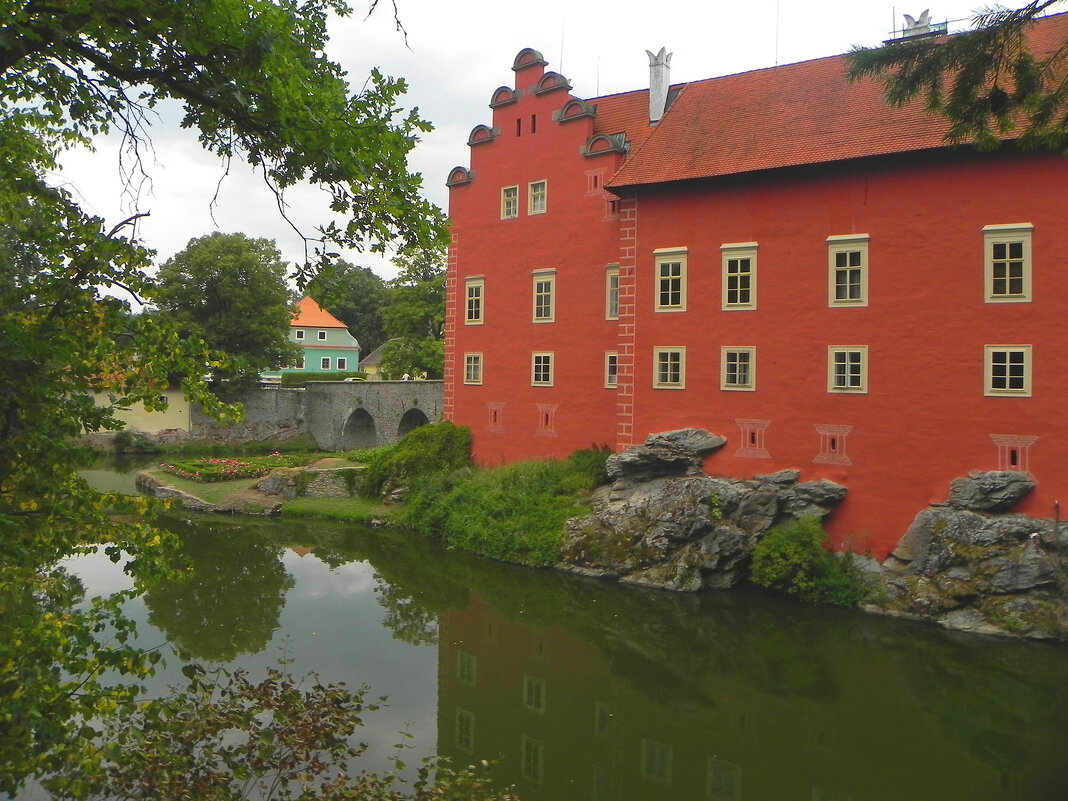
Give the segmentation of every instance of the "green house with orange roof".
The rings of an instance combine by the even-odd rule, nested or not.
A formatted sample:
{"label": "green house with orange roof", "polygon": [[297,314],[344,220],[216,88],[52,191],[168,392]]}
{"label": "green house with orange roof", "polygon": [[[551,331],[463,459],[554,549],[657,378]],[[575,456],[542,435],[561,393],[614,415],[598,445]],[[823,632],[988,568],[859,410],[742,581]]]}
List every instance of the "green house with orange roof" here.
{"label": "green house with orange roof", "polygon": [[[360,344],[350,333],[346,325],[321,307],[316,301],[309,297],[304,297],[298,302],[290,324],[290,340],[303,347],[303,358],[293,364],[283,367],[284,371],[302,371],[322,378],[322,374],[337,373],[339,380],[344,376],[359,371]],[[280,372],[262,374],[265,379],[280,379]]]}

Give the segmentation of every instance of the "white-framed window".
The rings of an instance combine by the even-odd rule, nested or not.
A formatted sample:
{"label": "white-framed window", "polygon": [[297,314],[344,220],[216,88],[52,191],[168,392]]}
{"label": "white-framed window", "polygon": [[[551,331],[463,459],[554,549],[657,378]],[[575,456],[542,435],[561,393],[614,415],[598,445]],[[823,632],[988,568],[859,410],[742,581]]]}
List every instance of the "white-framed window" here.
{"label": "white-framed window", "polygon": [[830,307],[843,306],[868,306],[868,235],[857,234],[832,236],[827,238],[828,250],[828,303]]}
{"label": "white-framed window", "polygon": [[552,386],[554,377],[553,352],[537,352],[532,354],[532,362],[531,383],[535,386]]}
{"label": "white-framed window", "polygon": [[604,372],[604,384],[605,388],[616,388],[618,384],[618,352],[614,351],[605,351]]}
{"label": "white-framed window", "polygon": [[501,219],[508,219],[517,218],[519,213],[519,198],[518,194],[519,190],[518,186],[511,186],[503,187],[501,191]]}
{"label": "white-framed window", "polygon": [[465,325],[479,325],[483,323],[485,282],[484,277],[473,277],[465,279]]}
{"label": "white-framed window", "polygon": [[342,371],[347,369],[347,357],[338,357],[336,361],[337,370]]}
{"label": "white-framed window", "polygon": [[464,383],[471,385],[478,385],[482,384],[483,370],[483,353],[464,353]]}
{"label": "white-framed window", "polygon": [[541,783],[543,778],[543,768],[544,746],[542,741],[521,735],[521,776],[523,780],[535,783]]}
{"label": "white-framed window", "polygon": [[1030,397],[1032,392],[1031,374],[1032,370],[1032,345],[986,345],[985,350],[985,396],[1007,396]]}
{"label": "white-framed window", "polygon": [[547,210],[547,180],[538,180],[530,183],[528,187],[528,214],[532,215],[545,213]]}
{"label": "white-framed window", "polygon": [[304,341],[306,333],[304,329],[295,329],[295,341]]}
{"label": "white-framed window", "polygon": [[674,389],[685,389],[685,347],[655,347],[653,351],[653,388]]}
{"label": "white-framed window", "polygon": [[546,706],[546,691],[544,679],[529,676],[524,676],[523,689],[523,704],[526,709],[540,713],[544,713]]}
{"label": "white-framed window", "polygon": [[720,386],[722,390],[745,391],[755,391],[756,353],[756,347],[724,346],[721,349],[721,382]]}
{"label": "white-framed window", "polygon": [[475,654],[462,650],[457,651],[456,676],[458,681],[463,684],[469,686],[475,686],[477,678],[477,658]]}
{"label": "white-framed window", "polygon": [[317,337],[318,341],[326,341],[328,332],[324,330],[317,330]]}
{"label": "white-framed window", "polygon": [[466,753],[472,753],[474,748],[474,741],[475,719],[474,714],[469,711],[458,707],[456,711],[456,735],[455,740],[457,748]]}
{"label": "white-framed window", "polygon": [[706,798],[710,801],[741,801],[742,797],[741,785],[742,775],[742,766],[719,758],[708,756],[706,760]]}
{"label": "white-framed window", "polygon": [[655,311],[686,311],[686,283],[687,251],[682,248],[654,250],[656,277],[656,288]]}
{"label": "white-framed window", "polygon": [[991,225],[983,227],[984,243],[984,268],[985,300],[990,303],[1009,302],[1029,302],[1032,298],[1032,269],[1031,246],[1033,226],[1029,222],[1003,225]]}
{"label": "white-framed window", "polygon": [[321,357],[321,370],[327,371],[331,369],[331,357]]}
{"label": "white-framed window", "polygon": [[673,756],[673,746],[667,743],[643,738],[641,744],[640,776],[645,779],[666,784],[670,784],[672,780]]}
{"label": "white-framed window", "polygon": [[868,346],[829,346],[828,351],[828,392],[837,393],[852,393],[863,394],[868,392]]}
{"label": "white-framed window", "polygon": [[756,291],[757,269],[757,243],[752,242],[730,243],[721,245],[722,269],[722,306],[723,310],[752,309],[756,308],[757,298]]}
{"label": "white-framed window", "polygon": [[533,322],[538,323],[554,322],[555,312],[555,270],[537,271],[533,273]]}
{"label": "white-framed window", "polygon": [[605,280],[605,318],[608,320],[614,320],[619,318],[619,285],[620,269],[618,265],[610,265],[606,267]]}

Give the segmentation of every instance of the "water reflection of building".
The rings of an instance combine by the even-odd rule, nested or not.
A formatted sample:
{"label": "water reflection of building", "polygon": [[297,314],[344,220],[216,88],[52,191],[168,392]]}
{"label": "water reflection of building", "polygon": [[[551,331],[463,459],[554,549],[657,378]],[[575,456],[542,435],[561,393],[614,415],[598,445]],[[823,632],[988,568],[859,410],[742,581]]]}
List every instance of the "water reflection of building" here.
{"label": "water reflection of building", "polygon": [[633,641],[618,649],[592,645],[559,627],[538,628],[507,621],[474,596],[466,609],[448,611],[440,617],[438,735],[439,752],[457,761],[497,760],[500,781],[517,785],[524,799],[611,801],[808,799],[812,801],[921,801],[1039,799],[1061,798],[1048,782],[1066,776],[1056,754],[1065,741],[1050,743],[1040,724],[1031,729],[1026,719],[1002,721],[1007,729],[994,731],[987,720],[968,720],[969,710],[932,709],[949,688],[916,686],[942,679],[929,666],[870,661],[871,643],[846,642],[814,663],[801,648],[793,661],[769,659],[759,667],[743,656],[733,666],[720,662],[682,687],[663,680],[674,672],[661,656]]}

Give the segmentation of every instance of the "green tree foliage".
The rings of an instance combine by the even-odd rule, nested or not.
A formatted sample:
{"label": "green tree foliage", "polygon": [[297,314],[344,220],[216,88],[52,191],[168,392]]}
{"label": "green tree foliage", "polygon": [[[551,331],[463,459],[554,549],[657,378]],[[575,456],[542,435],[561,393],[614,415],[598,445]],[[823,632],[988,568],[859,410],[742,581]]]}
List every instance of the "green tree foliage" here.
{"label": "green tree foliage", "polygon": [[838,555],[825,548],[827,535],[816,517],[804,517],[770,529],[757,544],[753,551],[750,578],[754,583],[815,603],[823,603],[853,607],[867,596],[868,588],[849,554]]}
{"label": "green tree foliage", "polygon": [[201,339],[212,349],[230,356],[225,367],[213,370],[214,379],[233,379],[239,376],[258,378],[260,370],[278,368],[295,360],[303,351],[288,339],[292,312],[286,280],[287,267],[272,240],[253,239],[239,233],[231,234],[213,233],[190,241],[185,248],[160,266],[154,298],[161,311],[173,320],[187,337]]}
{"label": "green tree foliage", "polygon": [[325,309],[347,325],[349,331],[360,343],[362,354],[367,355],[384,343],[386,339],[381,312],[388,296],[385,282],[369,268],[352,265],[342,259],[326,267],[309,283],[304,291]]}
{"label": "green tree foliage", "polygon": [[381,368],[385,377],[397,379],[406,373],[433,379],[442,379],[444,370],[444,331],[446,278],[445,269],[445,247],[427,249],[406,249],[393,260],[401,272],[389,285],[388,303],[383,312],[386,335],[389,339],[382,353]]}
{"label": "green tree foliage", "polygon": [[[444,237],[441,213],[419,198],[420,178],[408,170],[406,158],[426,122],[398,108],[405,84],[374,72],[358,92],[350,92],[341,68],[324,55],[328,13],[349,13],[341,0],[74,0],[57,4],[34,0],[0,0],[0,683],[0,793],[16,791],[29,775],[41,775],[94,742],[96,722],[132,698],[117,682],[121,673],[133,679],[151,670],[151,662],[124,634],[118,603],[100,602],[89,617],[73,608],[81,593],[59,565],[60,559],[101,545],[115,561],[138,562],[138,590],[159,576],[167,538],[114,514],[144,512],[147,504],[94,493],[76,472],[85,460],[71,439],[83,432],[120,429],[117,410],[139,402],[154,410],[165,404],[160,391],[177,375],[189,397],[217,415],[237,415],[214,399],[201,379],[205,367],[225,369],[224,361],[160,315],[132,315],[112,294],[152,300],[151,254],[126,235],[135,217],[112,226],[84,212],[72,195],[52,179],[62,149],[114,129],[125,136],[137,168],[156,104],[174,100],[184,108],[182,122],[223,165],[245,160],[278,195],[302,180],[325,189],[324,216],[338,214],[345,222],[325,222],[309,245],[324,259],[331,244],[381,251],[394,240],[413,247],[432,247]],[[298,280],[305,280],[316,266],[310,262],[298,268]]]}
{"label": "green tree foliage", "polygon": [[1035,0],[1018,9],[991,9],[975,17],[975,30],[947,37],[915,37],[901,39],[878,48],[857,48],[848,55],[850,81],[870,76],[882,81],[888,104],[899,107],[921,97],[929,113],[945,117],[951,123],[947,139],[952,142],[973,141],[982,149],[996,148],[1006,138],[1018,139],[1023,147],[1065,148],[1068,143],[1068,42],[1061,42],[1051,52],[1035,52],[1028,43],[1028,31],[1035,19],[1063,0]]}

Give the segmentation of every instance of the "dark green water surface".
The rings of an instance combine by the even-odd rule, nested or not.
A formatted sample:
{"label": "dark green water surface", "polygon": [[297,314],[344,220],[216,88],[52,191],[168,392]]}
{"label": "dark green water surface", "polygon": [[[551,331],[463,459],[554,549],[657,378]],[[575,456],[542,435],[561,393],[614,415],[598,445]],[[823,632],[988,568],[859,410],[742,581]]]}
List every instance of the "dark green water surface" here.
{"label": "dark green water surface", "polygon": [[[484,562],[395,533],[343,526],[202,518],[172,521],[195,568],[188,582],[163,585],[133,606],[145,646],[168,641],[188,658],[261,668],[285,656],[295,672],[317,671],[324,680],[367,686],[390,702],[366,721],[371,760],[383,760],[403,730],[415,736],[410,760],[435,750],[461,761],[494,760],[501,782],[516,784],[523,798],[559,801],[743,801],[1064,801],[1068,796],[1068,648],[959,634],[855,612],[804,606],[744,591],[682,596]],[[74,564],[92,594],[109,591],[124,582],[107,559],[87,558]],[[180,660],[172,656],[153,693],[175,679]]]}

